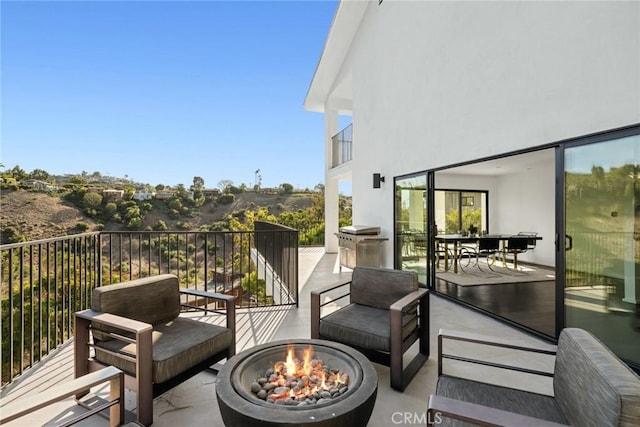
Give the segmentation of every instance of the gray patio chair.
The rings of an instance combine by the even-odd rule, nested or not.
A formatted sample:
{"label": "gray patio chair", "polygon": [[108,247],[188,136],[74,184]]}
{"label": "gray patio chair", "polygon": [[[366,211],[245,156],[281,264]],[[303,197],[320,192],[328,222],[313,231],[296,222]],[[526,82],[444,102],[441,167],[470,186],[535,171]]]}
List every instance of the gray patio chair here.
{"label": "gray patio chair", "polygon": [[[585,426],[611,426],[628,427],[637,426],[640,419],[640,378],[602,343],[587,331],[576,328],[567,328],[562,331],[556,348],[540,348],[516,345],[494,337],[486,337],[475,334],[441,330],[438,337],[438,379],[435,393],[429,397],[428,417],[440,426],[478,425],[483,426],[555,426],[562,425]],[[523,384],[495,385],[496,372],[494,368],[503,369],[553,378],[553,396],[522,390]],[[493,367],[486,377],[487,381],[460,377],[442,372],[444,359]],[[556,358],[552,372],[527,368],[521,364],[503,362],[509,360],[509,352],[530,358],[537,354],[545,354]],[[472,352],[471,356],[456,350],[454,355],[442,348],[447,341],[460,341],[468,343],[465,351]],[[500,353],[500,363],[479,358],[481,347],[494,348]]]}
{"label": "gray patio chair", "polygon": [[[176,275],[164,274],[96,288],[92,292],[91,309],[75,313],[75,378],[81,377],[97,366],[116,366],[133,379],[126,384],[136,391],[136,416],[139,423],[148,426],[153,422],[153,399],[168,390],[218,362],[235,354],[235,297],[231,296],[188,289],[180,289]],[[224,327],[179,315],[182,309],[203,310],[224,315],[227,319]],[[209,302],[222,302],[225,306],[225,312],[207,308]],[[181,300],[181,296],[189,295],[194,301]],[[91,331],[93,343],[88,339]]]}
{"label": "gray patio chair", "polygon": [[[429,356],[429,295],[427,289],[419,288],[417,274],[412,271],[404,271],[381,268],[355,267],[351,279],[311,292],[311,338],[335,341],[348,345],[360,351],[373,361],[390,367],[391,387],[400,391],[404,390]],[[351,296],[349,304],[325,316],[321,316],[321,308],[347,296]],[[419,350],[405,368],[403,361],[403,355],[417,340],[419,344]],[[325,293],[348,286],[351,291],[334,299]]]}

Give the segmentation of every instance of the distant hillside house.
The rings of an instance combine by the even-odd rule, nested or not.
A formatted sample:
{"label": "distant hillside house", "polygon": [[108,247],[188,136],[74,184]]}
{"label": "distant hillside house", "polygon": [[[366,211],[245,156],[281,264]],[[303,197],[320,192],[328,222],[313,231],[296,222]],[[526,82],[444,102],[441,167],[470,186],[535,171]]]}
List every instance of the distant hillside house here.
{"label": "distant hillside house", "polygon": [[259,189],[260,193],[267,194],[277,194],[280,192],[280,188],[272,188],[264,187]]}
{"label": "distant hillside house", "polygon": [[155,198],[161,200],[167,200],[173,197],[175,193],[173,190],[158,190],[156,194],[155,193]]}
{"label": "distant hillside house", "polygon": [[101,192],[103,196],[105,199],[114,200],[119,200],[123,198],[125,190],[107,189],[102,189]]}
{"label": "distant hillside house", "polygon": [[56,189],[58,188],[46,182],[34,179],[27,179],[27,180],[20,181],[22,185],[34,188],[40,191],[46,191],[46,192],[58,190]]}
{"label": "distant hillside house", "polygon": [[153,198],[156,194],[157,193],[144,189],[142,190],[138,190],[134,193],[133,198],[134,199],[140,201],[148,200]]}
{"label": "distant hillside house", "polygon": [[219,189],[215,188],[211,189],[205,189],[202,191],[204,196],[207,197],[216,196],[220,195],[221,191]]}

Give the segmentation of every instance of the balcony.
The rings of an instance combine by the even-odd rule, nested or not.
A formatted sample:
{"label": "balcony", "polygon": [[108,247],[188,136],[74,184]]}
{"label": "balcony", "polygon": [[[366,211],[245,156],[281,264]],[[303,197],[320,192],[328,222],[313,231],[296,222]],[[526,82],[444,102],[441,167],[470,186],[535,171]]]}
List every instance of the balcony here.
{"label": "balcony", "polygon": [[[437,333],[440,328],[461,330],[503,337],[515,343],[545,345],[542,341],[477,312],[438,296],[431,295],[431,357],[402,394],[393,390],[389,386],[389,369],[385,366],[374,364],[378,377],[378,395],[369,426],[406,425],[425,425],[428,395],[435,390],[437,371]],[[239,309],[237,313],[237,350],[241,351],[259,344],[287,338],[310,338],[310,291],[346,279],[351,275],[346,269],[339,273],[337,254],[324,254],[323,248],[304,247],[297,249],[298,261],[299,305],[255,306]],[[154,401],[154,426],[199,425],[205,420],[209,425],[223,425],[215,396],[216,376],[210,372],[202,372],[188,381],[169,391]],[[2,390],[0,405],[5,405],[47,389],[54,384],[70,381],[73,377],[73,339],[66,339],[56,350],[28,369]],[[58,424],[84,410],[69,399],[34,413],[7,425],[31,425]],[[551,382],[547,378],[534,383],[525,374],[512,373],[518,381],[532,390],[551,393]],[[107,419],[95,416],[79,424],[86,426],[108,426]],[[471,378],[487,370],[460,366],[458,371]],[[135,411],[133,394],[127,391],[125,397],[127,410]],[[109,393],[105,387],[92,392],[99,395]],[[537,367],[541,369],[549,368],[544,360]],[[500,382],[507,379],[495,374],[494,380]],[[504,354],[496,354],[498,358],[504,358]]]}
{"label": "balcony", "polygon": [[352,124],[350,124],[341,131],[332,137],[332,167],[335,168],[351,160],[352,160],[352,145],[353,141],[352,130]]}

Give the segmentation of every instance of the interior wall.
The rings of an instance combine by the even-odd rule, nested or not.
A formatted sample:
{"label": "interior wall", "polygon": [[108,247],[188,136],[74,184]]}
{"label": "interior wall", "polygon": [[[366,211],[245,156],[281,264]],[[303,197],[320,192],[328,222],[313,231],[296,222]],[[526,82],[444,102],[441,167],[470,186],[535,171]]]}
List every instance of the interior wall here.
{"label": "interior wall", "polygon": [[517,259],[547,266],[555,266],[555,165],[551,163],[536,166],[533,170],[524,171],[520,173],[500,176],[496,181],[500,201],[496,205],[490,196],[490,216],[494,218],[495,225],[491,228],[498,234],[516,234],[520,232],[537,232],[543,240],[537,242],[535,250],[519,255]]}

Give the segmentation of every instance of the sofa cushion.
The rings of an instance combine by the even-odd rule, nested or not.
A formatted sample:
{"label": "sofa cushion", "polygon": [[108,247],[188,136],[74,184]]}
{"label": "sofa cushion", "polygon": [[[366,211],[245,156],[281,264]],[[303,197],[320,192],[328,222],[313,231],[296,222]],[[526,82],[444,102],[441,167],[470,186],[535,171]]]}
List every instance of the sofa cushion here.
{"label": "sofa cushion", "polygon": [[376,308],[387,309],[395,302],[409,293],[418,289],[418,278],[417,273],[410,271],[404,271],[382,268],[360,267],[355,267],[352,274],[352,281],[350,286],[351,302]]}
{"label": "sofa cushion", "polygon": [[[161,383],[176,376],[199,363],[226,349],[231,345],[232,335],[230,329],[187,318],[179,317],[164,324],[156,325],[152,333],[153,348],[152,361],[152,377],[154,383]],[[136,351],[135,345],[114,339],[96,343],[96,360],[104,364],[113,365],[130,374],[135,375],[135,364],[99,350],[103,348],[115,352],[135,357]]]}
{"label": "sofa cushion", "polygon": [[[165,323],[176,318],[180,312],[180,295],[178,278],[174,275],[163,274],[95,288],[92,292],[91,308],[96,311],[114,314],[154,325]],[[110,339],[100,331],[113,332],[115,329],[100,325],[94,325],[94,337],[98,339]]]}
{"label": "sofa cushion", "polygon": [[[436,390],[437,395],[490,407],[563,424],[567,423],[565,416],[553,397],[525,391],[445,375],[441,375],[438,379]],[[438,426],[471,426],[472,424],[446,418],[442,418],[442,423]]]}
{"label": "sofa cushion", "polygon": [[554,393],[559,404],[572,425],[589,426],[637,426],[640,419],[640,378],[596,338],[586,331],[575,328],[567,328],[562,331],[559,339],[554,378]]}

